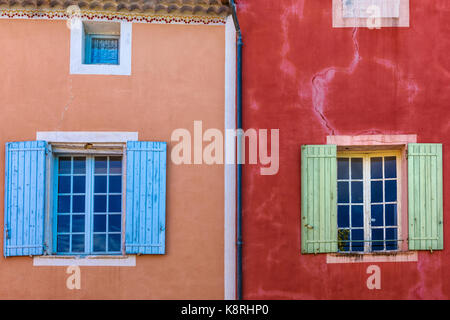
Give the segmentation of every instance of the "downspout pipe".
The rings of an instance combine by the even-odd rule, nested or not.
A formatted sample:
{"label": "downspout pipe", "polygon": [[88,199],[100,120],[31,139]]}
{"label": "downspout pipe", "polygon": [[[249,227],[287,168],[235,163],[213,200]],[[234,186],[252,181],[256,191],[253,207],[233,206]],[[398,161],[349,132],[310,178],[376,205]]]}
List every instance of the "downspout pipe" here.
{"label": "downspout pipe", "polygon": [[242,50],[243,44],[241,31],[237,15],[236,5],[234,0],[230,0],[230,2],[234,24],[236,29],[237,39],[237,90],[236,94],[237,98],[236,104],[237,104],[236,116],[238,133],[237,136],[237,202],[236,206],[237,214],[237,223],[236,227],[237,231],[237,244],[236,242],[237,250],[237,268],[236,281],[237,289],[236,287],[237,300],[243,300],[243,292],[242,253],[243,242],[242,237],[242,172],[243,162],[241,158],[242,156],[242,99]]}

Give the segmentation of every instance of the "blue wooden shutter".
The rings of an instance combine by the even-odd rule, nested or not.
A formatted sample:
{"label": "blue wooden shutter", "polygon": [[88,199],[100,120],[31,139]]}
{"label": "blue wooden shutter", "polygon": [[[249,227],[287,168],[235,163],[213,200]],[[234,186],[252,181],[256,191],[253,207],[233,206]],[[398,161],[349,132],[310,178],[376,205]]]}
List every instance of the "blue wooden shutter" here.
{"label": "blue wooden shutter", "polygon": [[31,141],[29,142],[11,142],[6,144],[5,173],[5,203],[4,226],[4,257],[15,256],[43,255],[44,235],[45,189],[46,155],[47,143],[44,141]]}
{"label": "blue wooden shutter", "polygon": [[85,46],[85,64],[108,64],[119,65],[119,45],[120,37],[111,35],[86,35],[85,38],[86,39]]}
{"label": "blue wooden shutter", "polygon": [[409,250],[441,250],[444,248],[443,241],[443,173],[442,144],[408,144],[408,186],[409,246]]}
{"label": "blue wooden shutter", "polygon": [[302,253],[325,253],[338,251],[337,216],[337,145],[304,145],[302,148],[301,171],[301,247]]}
{"label": "blue wooden shutter", "polygon": [[165,254],[165,223],[166,217],[165,213],[166,191],[166,167],[167,147],[165,142],[153,142],[133,141],[127,143],[126,202],[126,239],[125,241],[126,253],[131,254]]}

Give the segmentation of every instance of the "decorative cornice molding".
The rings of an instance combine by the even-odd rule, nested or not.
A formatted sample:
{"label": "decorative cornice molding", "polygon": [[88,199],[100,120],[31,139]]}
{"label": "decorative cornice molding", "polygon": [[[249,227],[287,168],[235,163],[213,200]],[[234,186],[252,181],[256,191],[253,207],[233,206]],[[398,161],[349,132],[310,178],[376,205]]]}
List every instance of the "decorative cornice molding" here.
{"label": "decorative cornice molding", "polygon": [[[195,24],[218,25],[224,25],[226,22],[226,15],[222,16],[210,15],[165,14],[161,14],[122,11],[118,12],[113,11],[81,10],[80,13],[80,18],[84,20],[113,21],[125,21],[137,23],[149,23],[172,24]],[[21,19],[42,19],[63,20],[67,20],[71,18],[71,15],[64,9],[25,9],[21,8],[13,9],[8,8],[4,9],[0,9],[0,18]]]}

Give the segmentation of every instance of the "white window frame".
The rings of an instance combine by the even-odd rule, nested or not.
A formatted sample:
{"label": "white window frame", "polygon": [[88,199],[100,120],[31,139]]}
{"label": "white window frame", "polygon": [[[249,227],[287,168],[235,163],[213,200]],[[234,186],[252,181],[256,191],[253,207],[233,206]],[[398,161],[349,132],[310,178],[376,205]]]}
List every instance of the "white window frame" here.
{"label": "white window frame", "polygon": [[120,24],[119,65],[97,64],[84,64],[84,38],[85,40],[84,31],[83,23],[75,24],[71,28],[70,51],[70,74],[101,75],[124,75],[131,76],[132,40],[132,23],[122,21]]}
{"label": "white window frame", "polygon": [[[406,241],[402,237],[402,176],[401,150],[386,151],[376,150],[370,151],[338,151],[337,158],[363,158],[363,190],[364,200],[363,204],[364,208],[364,240],[370,241],[372,238],[371,229],[371,201],[370,184],[371,180],[370,175],[370,159],[376,157],[387,157],[396,156],[397,176],[397,250],[385,250],[373,251],[371,248],[372,242],[364,242],[364,252],[347,251],[349,252],[339,251],[340,254],[350,254],[361,253],[361,254],[398,252],[402,251],[402,241]],[[383,196],[384,194],[384,187],[383,189]],[[350,218],[351,216],[351,210],[350,212]]]}

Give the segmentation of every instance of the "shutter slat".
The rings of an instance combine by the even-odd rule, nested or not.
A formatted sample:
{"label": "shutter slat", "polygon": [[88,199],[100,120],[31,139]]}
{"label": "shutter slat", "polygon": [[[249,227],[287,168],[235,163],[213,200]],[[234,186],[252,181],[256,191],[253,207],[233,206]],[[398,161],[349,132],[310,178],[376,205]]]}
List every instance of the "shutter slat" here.
{"label": "shutter slat", "polygon": [[302,253],[316,253],[337,252],[337,149],[336,145],[306,145],[302,147],[302,164],[301,168],[302,178],[302,201],[301,205],[302,209],[301,225]]}
{"label": "shutter slat", "polygon": [[443,250],[443,188],[442,144],[408,144],[408,202],[409,228],[409,250]]}
{"label": "shutter slat", "polygon": [[162,142],[152,142],[134,141],[127,143],[127,186],[126,235],[126,252],[130,254],[165,254],[165,228],[166,172],[166,143]]}
{"label": "shutter slat", "polygon": [[4,226],[5,230],[4,243],[4,256],[43,255],[45,203],[45,167],[46,149],[47,145],[45,141],[31,141],[29,142],[11,142],[6,144],[5,179],[5,207]]}

